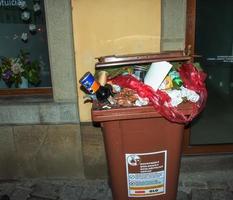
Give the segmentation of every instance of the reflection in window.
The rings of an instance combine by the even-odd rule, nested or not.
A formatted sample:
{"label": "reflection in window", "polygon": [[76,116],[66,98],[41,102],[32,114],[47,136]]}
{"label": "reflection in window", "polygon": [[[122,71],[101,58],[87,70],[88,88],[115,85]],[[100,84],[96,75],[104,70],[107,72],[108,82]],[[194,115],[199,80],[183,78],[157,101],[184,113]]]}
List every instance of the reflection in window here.
{"label": "reflection in window", "polygon": [[45,87],[51,87],[50,69],[48,50],[46,28],[44,5],[44,0],[0,0],[0,78],[0,89],[9,88]]}

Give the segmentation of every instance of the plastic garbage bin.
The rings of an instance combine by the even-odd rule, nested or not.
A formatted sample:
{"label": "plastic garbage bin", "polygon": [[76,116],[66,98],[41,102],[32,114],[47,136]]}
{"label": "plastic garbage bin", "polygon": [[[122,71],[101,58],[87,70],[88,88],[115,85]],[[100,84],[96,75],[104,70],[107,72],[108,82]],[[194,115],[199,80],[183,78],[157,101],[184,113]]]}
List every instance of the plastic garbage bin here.
{"label": "plastic garbage bin", "polygon": [[[100,109],[97,104],[93,103],[92,114],[93,121],[100,122],[103,133],[105,148],[107,156],[111,187],[114,200],[140,199],[147,200],[176,200],[179,171],[184,124],[180,124],[171,122],[162,117],[152,106],[117,108],[106,110]],[[103,67],[114,66],[137,63],[146,63],[161,60],[171,61],[174,60],[186,61],[191,58],[174,53],[167,54],[156,54],[113,57],[103,57],[99,59],[100,62],[96,64],[96,67]],[[178,107],[183,113],[188,115],[191,111],[190,105],[186,103]]]}

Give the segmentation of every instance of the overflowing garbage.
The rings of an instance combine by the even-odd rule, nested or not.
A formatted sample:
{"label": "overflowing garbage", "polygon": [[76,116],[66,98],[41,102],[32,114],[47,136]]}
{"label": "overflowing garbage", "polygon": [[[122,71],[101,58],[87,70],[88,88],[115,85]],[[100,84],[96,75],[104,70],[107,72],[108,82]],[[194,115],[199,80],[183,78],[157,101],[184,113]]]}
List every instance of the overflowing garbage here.
{"label": "overflowing garbage", "polygon": [[[192,63],[170,63],[166,61],[159,62],[154,62],[148,65],[137,65],[97,69],[94,75],[89,72],[85,73],[79,82],[85,90],[86,95],[85,100],[97,102],[100,109],[112,109],[122,107],[145,106],[152,105],[156,111],[169,120],[174,122],[183,123],[189,122],[201,112],[205,105],[207,98],[207,92],[205,82],[206,75],[202,70],[199,65],[195,65]],[[179,109],[179,105],[188,101],[192,106],[192,114],[186,117]]]}

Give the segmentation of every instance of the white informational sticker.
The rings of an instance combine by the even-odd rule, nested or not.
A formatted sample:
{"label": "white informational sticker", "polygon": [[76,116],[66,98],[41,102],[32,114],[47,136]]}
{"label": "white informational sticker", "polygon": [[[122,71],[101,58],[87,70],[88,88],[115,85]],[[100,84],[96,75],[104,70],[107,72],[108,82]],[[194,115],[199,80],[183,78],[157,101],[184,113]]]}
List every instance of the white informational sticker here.
{"label": "white informational sticker", "polygon": [[164,151],[145,153],[125,154],[126,163],[127,179],[128,193],[128,197],[146,197],[153,196],[162,195],[166,193],[166,178],[167,152],[165,149]]}

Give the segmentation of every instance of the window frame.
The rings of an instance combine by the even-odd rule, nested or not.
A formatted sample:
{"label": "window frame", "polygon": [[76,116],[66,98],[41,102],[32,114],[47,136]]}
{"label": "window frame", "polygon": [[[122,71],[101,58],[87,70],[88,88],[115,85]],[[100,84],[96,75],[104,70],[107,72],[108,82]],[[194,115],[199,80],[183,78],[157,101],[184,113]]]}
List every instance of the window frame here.
{"label": "window frame", "polygon": [[40,87],[42,88],[29,88],[23,89],[19,88],[15,89],[0,89],[0,99],[2,95],[3,96],[19,96],[17,95],[27,96],[44,95],[52,96],[51,95],[53,94],[52,87],[42,87],[44,88]]}

